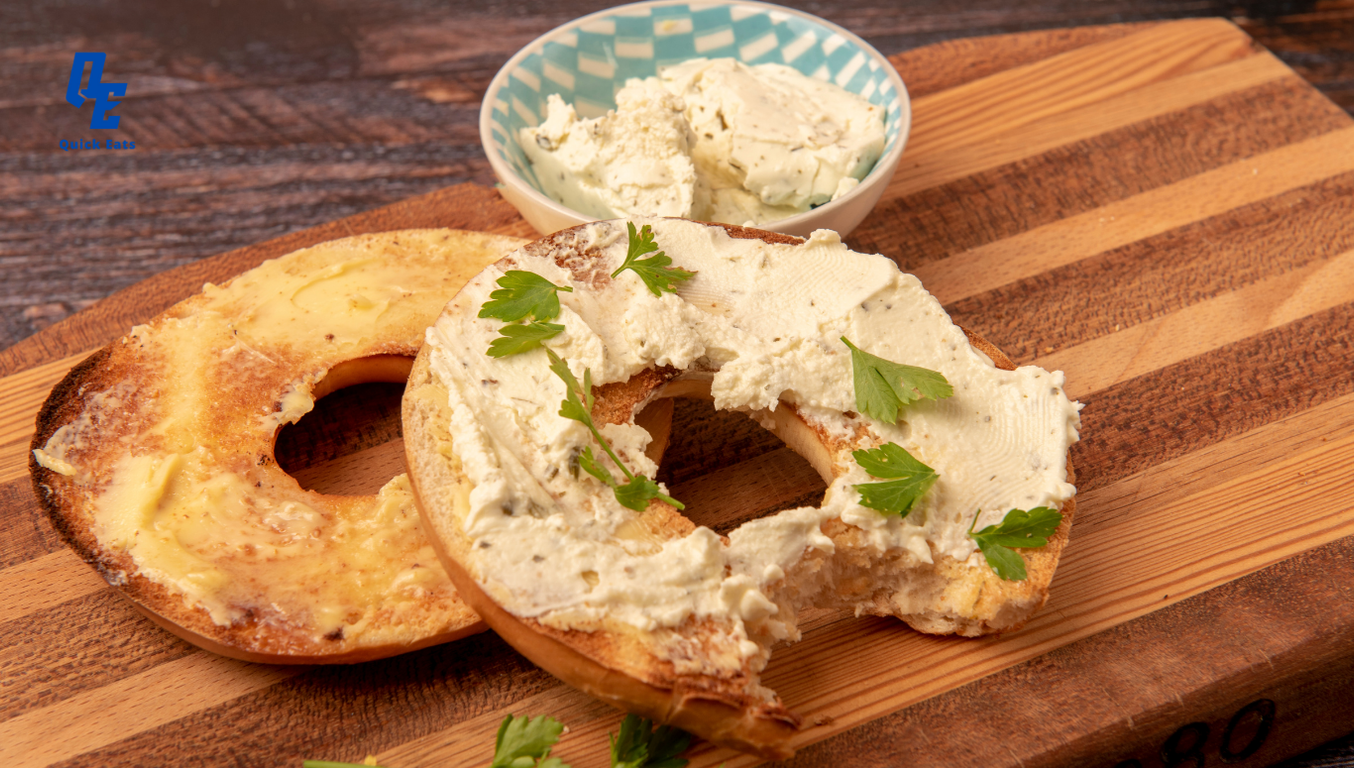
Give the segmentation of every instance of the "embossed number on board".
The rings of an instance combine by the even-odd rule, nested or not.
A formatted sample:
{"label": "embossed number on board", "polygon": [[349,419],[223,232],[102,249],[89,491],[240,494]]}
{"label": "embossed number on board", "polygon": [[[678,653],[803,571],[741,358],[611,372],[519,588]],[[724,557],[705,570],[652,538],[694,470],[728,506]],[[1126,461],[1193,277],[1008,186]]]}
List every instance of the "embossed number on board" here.
{"label": "embossed number on board", "polygon": [[1203,749],[1209,736],[1209,726],[1201,721],[1185,725],[1171,735],[1161,747],[1160,754],[1164,768],[1175,768],[1188,764],[1200,768],[1206,764]]}
{"label": "embossed number on board", "polygon": [[[1270,699],[1260,699],[1250,703],[1233,715],[1224,732],[1219,749],[1220,756],[1224,763],[1234,763],[1242,761],[1254,755],[1265,742],[1274,719],[1276,711],[1276,704]],[[1249,740],[1240,749],[1234,749],[1234,739],[1245,732],[1236,729],[1248,727],[1251,722],[1255,722],[1255,729]]]}
{"label": "embossed number on board", "polygon": [[[1241,708],[1229,719],[1217,749],[1218,757],[1226,764],[1242,762],[1255,754],[1265,743],[1272,727],[1276,712],[1276,703],[1268,699],[1258,699]],[[1207,764],[1205,752],[1210,732],[1209,726],[1201,722],[1194,722],[1181,727],[1162,744],[1159,752],[1162,768],[1185,766],[1200,768]],[[1144,764],[1135,757],[1117,762],[1113,768],[1145,768]]]}

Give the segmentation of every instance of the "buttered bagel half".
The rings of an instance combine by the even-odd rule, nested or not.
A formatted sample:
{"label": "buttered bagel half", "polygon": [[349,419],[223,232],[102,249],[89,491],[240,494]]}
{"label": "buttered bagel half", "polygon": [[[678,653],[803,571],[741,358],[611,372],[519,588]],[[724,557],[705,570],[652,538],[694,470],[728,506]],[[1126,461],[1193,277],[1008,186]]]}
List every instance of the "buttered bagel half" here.
{"label": "buttered bagel half", "polygon": [[[883,256],[853,253],[831,232],[819,231],[806,241],[753,230],[672,219],[599,222],[565,230],[523,247],[469,281],[437,319],[414,366],[403,404],[410,480],[453,583],[490,626],[533,661],[580,689],[630,711],[681,727],[711,741],[771,758],[786,758],[799,720],[758,680],[776,641],[799,639],[798,610],[816,605],[898,617],[920,631],[971,636],[1017,629],[1041,606],[1070,526],[1075,490],[1066,454],[1077,437],[1079,407],[1064,394],[1062,374],[1013,365],[998,350],[955,325],[920,283]],[[782,510],[721,536],[686,519],[644,452],[654,436],[634,422],[651,401],[673,397],[709,397],[715,408],[746,411],[807,459],[829,484],[821,506]]]}
{"label": "buttered bagel half", "polygon": [[454,230],[412,230],[359,236],[317,245],[265,263],[220,286],[211,285],[86,359],[56,386],[39,414],[31,461],[34,487],[56,529],[77,552],[156,623],[203,648],[250,661],[296,664],[366,661],[457,638],[484,628],[478,618],[458,597],[422,529],[407,478],[399,474],[372,496],[331,496],[304,489],[275,462],[274,445],[278,430],[308,413],[323,394],[361,381],[404,381],[428,326],[466,280],[525,240]]}

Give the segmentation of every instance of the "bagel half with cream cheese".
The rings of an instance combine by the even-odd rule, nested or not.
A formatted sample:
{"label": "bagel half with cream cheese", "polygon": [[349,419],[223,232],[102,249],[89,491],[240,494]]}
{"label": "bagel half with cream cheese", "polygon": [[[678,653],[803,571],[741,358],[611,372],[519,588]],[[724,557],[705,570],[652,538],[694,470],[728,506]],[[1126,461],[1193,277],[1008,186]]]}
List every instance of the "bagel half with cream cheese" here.
{"label": "bagel half with cream cheese", "polygon": [[[686,729],[708,740],[773,759],[786,757],[799,720],[758,680],[774,642],[798,639],[797,611],[808,606],[850,608],[861,614],[894,615],[921,631],[973,635],[1017,629],[1042,603],[1070,527],[1075,489],[1066,456],[1078,425],[1078,407],[1062,391],[1062,374],[1015,366],[993,346],[953,324],[935,299],[887,258],[850,252],[833,232],[817,232],[807,241],[742,228],[660,219],[634,222],[652,227],[656,246],[693,277],[656,296],[626,264],[637,235],[623,222],[600,222],[565,230],[524,247],[471,280],[439,316],[413,369],[404,400],[405,440],[411,483],[449,574],[467,603],[519,651],[575,687],[629,711]],[[656,399],[710,397],[716,408],[745,410],[807,459],[829,484],[822,505],[781,511],[721,536],[692,522],[657,497],[639,511],[624,505],[602,476],[653,475],[657,467],[643,456],[652,435],[635,425],[635,415]],[[481,313],[509,269],[535,273],[559,287],[558,332],[539,348],[500,358],[485,354],[505,323]],[[853,354],[842,338],[881,358],[942,373],[954,395],[905,405],[895,423],[860,413],[853,380]],[[1001,523],[1010,510],[1061,509],[1061,521],[1043,548],[1024,551],[1025,580],[1003,580],[989,567],[970,532]],[[874,482],[855,454],[891,443],[934,470],[938,477],[904,514],[863,507],[861,486]],[[548,356],[562,360],[575,380],[592,383],[591,417],[607,446],[561,407],[571,387]]]}
{"label": "bagel half with cream cheese", "polygon": [[331,496],[304,489],[276,463],[273,447],[278,430],[309,412],[318,398],[343,386],[370,381],[404,382],[430,322],[466,280],[525,240],[456,230],[412,230],[359,236],[320,244],[271,261],[180,303],[78,364],[54,389],[39,413],[30,465],[35,489],[55,528],[86,561],[148,617],[189,642],[221,654],[250,661],[294,664],[366,661],[458,638],[485,628],[476,615],[460,600],[424,534],[405,475],[394,477],[375,496]]}

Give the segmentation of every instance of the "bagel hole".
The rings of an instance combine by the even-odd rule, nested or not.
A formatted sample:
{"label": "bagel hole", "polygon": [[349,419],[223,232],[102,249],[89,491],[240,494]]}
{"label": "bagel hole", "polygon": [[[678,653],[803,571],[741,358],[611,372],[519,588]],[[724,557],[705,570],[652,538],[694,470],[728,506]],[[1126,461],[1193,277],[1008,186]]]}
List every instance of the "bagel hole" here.
{"label": "bagel hole", "polygon": [[405,387],[404,383],[372,382],[346,386],[320,398],[312,410],[295,423],[282,427],[276,440],[275,457],[280,468],[292,476],[303,488],[330,495],[373,495],[393,477],[406,471],[402,437],[401,400]]}
{"label": "bagel hole", "polygon": [[802,506],[821,506],[827,486],[811,465],[776,436],[743,412],[717,411],[709,399],[674,399],[671,435],[656,478],[667,485],[670,494],[687,506],[683,514],[694,523],[725,535],[748,521]]}

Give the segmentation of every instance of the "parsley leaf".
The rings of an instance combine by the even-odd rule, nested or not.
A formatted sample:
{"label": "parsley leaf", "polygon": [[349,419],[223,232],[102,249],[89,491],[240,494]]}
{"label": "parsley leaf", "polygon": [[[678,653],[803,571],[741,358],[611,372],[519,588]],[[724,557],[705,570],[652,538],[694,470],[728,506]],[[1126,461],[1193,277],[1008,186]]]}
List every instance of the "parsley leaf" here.
{"label": "parsley leaf", "polygon": [[588,473],[613,489],[617,499],[622,505],[641,512],[652,498],[658,498],[678,509],[685,509],[683,504],[660,491],[656,483],[643,475],[632,474],[612,449],[595,424],[590,413],[593,402],[590,369],[585,369],[583,381],[579,382],[568,367],[567,363],[548,347],[546,351],[550,362],[550,370],[566,384],[566,399],[562,401],[558,415],[584,424],[607,454],[626,477],[627,483],[619,484],[605,467],[601,465],[589,445],[578,458],[578,466]]}
{"label": "parsley leaf", "polygon": [[[509,270],[496,281],[500,288],[490,293],[490,299],[481,308],[478,317],[499,319],[511,323],[500,329],[500,336],[494,339],[485,353],[492,357],[506,357],[540,347],[543,341],[553,337],[566,330],[564,325],[545,322],[556,317],[560,311],[557,291],[573,292],[571,287],[557,286],[535,273],[519,270]],[[532,317],[532,322],[522,323],[528,316]]]}
{"label": "parsley leaf", "polygon": [[489,768],[568,768],[556,758],[549,758],[549,753],[563,731],[563,724],[548,716],[539,716],[535,719],[525,716],[517,718],[510,714],[503,719],[497,734],[495,753]]}
{"label": "parsley leaf", "polygon": [[619,734],[611,737],[611,768],[684,768],[689,761],[678,756],[689,747],[690,736],[681,730],[665,725],[652,730],[652,722],[628,713],[622,722]]}
{"label": "parsley leaf", "polygon": [[551,338],[565,330],[565,325],[537,321],[532,323],[506,325],[500,331],[500,336],[492,340],[486,354],[492,357],[504,357],[531,350],[540,346],[544,340]]}
{"label": "parsley leaf", "polygon": [[984,548],[980,545],[987,563],[1001,579],[1011,581],[1024,581],[1027,577],[1027,572],[1024,560],[1015,550],[997,545],[990,545]]}
{"label": "parsley leaf", "polygon": [[643,475],[634,475],[626,485],[613,486],[616,498],[622,505],[637,511],[643,511],[651,499],[661,497],[678,509],[684,509],[684,505],[661,493],[656,482]]}
{"label": "parsley leaf", "polygon": [[918,400],[926,398],[939,399],[950,397],[953,393],[953,388],[941,373],[924,368],[895,363],[863,351],[844,336],[840,338],[851,350],[855,397],[858,411],[880,421],[896,424],[900,408]]}
{"label": "parsley leaf", "polygon": [[[656,482],[643,475],[632,475],[628,482],[623,484],[618,483],[608,469],[600,463],[592,453],[588,446],[578,457],[578,466],[597,479],[612,488],[618,502],[627,507],[636,511],[643,511],[651,499],[661,497],[677,508],[683,509],[684,505],[662,494]],[[621,471],[626,471],[622,464]]]}
{"label": "parsley leaf", "polygon": [[[637,233],[633,223],[627,222],[629,239],[627,256],[621,267],[614,271],[610,276],[614,278],[627,268],[637,273],[654,295],[659,297],[664,292],[675,292],[675,284],[690,279],[696,273],[670,266],[673,260],[663,252],[658,250],[651,227],[647,224]],[[639,257],[656,251],[655,255],[645,260]]]}
{"label": "parsley leaf", "polygon": [[562,401],[559,416],[581,422],[591,430],[595,431],[590,411],[594,401],[591,389],[590,369],[585,369],[584,380],[581,384],[563,360],[552,350],[546,349],[550,362],[550,370],[566,384],[566,399]]}
{"label": "parsley leaf", "polygon": [[479,318],[494,318],[509,322],[515,322],[530,316],[539,321],[551,320],[559,314],[560,306],[557,295],[558,291],[573,292],[571,287],[555,285],[543,277],[531,272],[519,270],[509,270],[495,282],[501,287],[490,294],[490,301],[485,303],[478,314]]}
{"label": "parsley leaf", "polygon": [[596,460],[589,447],[585,448],[578,460],[579,467],[613,489],[617,487],[617,483],[609,471]]}
{"label": "parsley leaf", "polygon": [[856,488],[860,493],[862,506],[884,512],[900,514],[904,518],[911,512],[916,503],[937,480],[938,476],[934,470],[913,457],[903,447],[891,442],[874,449],[853,451],[855,461],[873,477],[890,478],[887,482],[856,484]]}
{"label": "parsley leaf", "polygon": [[1028,511],[1017,509],[1009,511],[1000,525],[990,525],[977,532],[972,531],[979,517],[976,513],[968,533],[977,543],[990,567],[1004,580],[1018,581],[1026,579],[1027,574],[1023,558],[1013,548],[1037,548],[1047,545],[1047,537],[1052,535],[1062,521],[1061,513],[1048,507],[1038,507]]}

